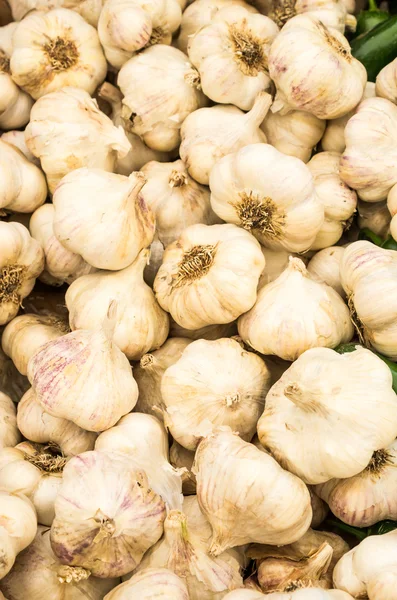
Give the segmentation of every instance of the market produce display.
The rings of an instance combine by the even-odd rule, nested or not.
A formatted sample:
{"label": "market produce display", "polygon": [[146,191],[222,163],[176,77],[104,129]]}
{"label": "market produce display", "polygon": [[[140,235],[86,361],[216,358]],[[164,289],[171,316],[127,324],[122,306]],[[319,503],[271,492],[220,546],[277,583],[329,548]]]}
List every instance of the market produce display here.
{"label": "market produce display", "polygon": [[355,0],[0,0],[0,600],[397,600],[397,9],[394,1]]}

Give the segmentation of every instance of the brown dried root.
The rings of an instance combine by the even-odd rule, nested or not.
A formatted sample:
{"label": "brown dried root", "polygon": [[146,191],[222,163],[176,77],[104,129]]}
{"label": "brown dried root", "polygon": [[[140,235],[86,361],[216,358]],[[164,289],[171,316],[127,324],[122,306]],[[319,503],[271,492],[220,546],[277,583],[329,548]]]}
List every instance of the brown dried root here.
{"label": "brown dried root", "polygon": [[10,60],[8,56],[2,51],[0,49],[0,71],[6,73],[10,73]]}
{"label": "brown dried root", "polygon": [[187,184],[188,182],[188,178],[186,174],[177,170],[173,170],[170,175],[169,182],[170,187],[181,187]]}
{"label": "brown dried root", "polygon": [[178,266],[178,271],[172,284],[173,288],[177,288],[189,283],[206,275],[213,264],[216,252],[216,245],[202,245],[198,246],[194,246],[190,251],[185,252]]}
{"label": "brown dried root", "polygon": [[231,24],[229,28],[229,34],[233,47],[236,61],[239,63],[240,69],[244,75],[255,76],[260,72],[267,70],[267,59],[265,55],[263,46],[265,41],[254,35],[248,27],[246,19],[244,19],[241,24]]}
{"label": "brown dried root", "polygon": [[268,15],[280,28],[284,26],[286,22],[296,15],[295,6],[297,0],[273,0],[272,8]]}
{"label": "brown dried root", "polygon": [[26,271],[26,266],[16,264],[14,265],[9,265],[5,266],[0,269],[0,304],[2,303],[11,302],[19,305],[21,302],[21,298],[19,291],[23,278],[24,274]]}
{"label": "brown dried root", "polygon": [[57,573],[57,578],[60,583],[67,583],[65,584],[74,583],[72,584],[85,580],[89,578],[91,574],[88,570],[82,567],[73,567],[65,565],[61,565]]}
{"label": "brown dried root", "polygon": [[48,320],[49,320],[50,324],[57,328],[61,333],[65,333],[66,334],[71,332],[71,330],[69,324],[67,320],[61,317],[51,315]]}
{"label": "brown dried root", "polygon": [[320,21],[318,21],[317,25],[321,31],[328,45],[332,47],[338,54],[344,58],[350,63],[352,60],[352,55],[349,49],[345,48],[337,38],[333,36],[325,25]]}
{"label": "brown dried root", "polygon": [[79,53],[74,42],[60,37],[59,36],[51,40],[44,46],[45,53],[46,52],[53,70],[58,72],[65,71],[76,65],[79,57]]}
{"label": "brown dried root", "polygon": [[391,458],[389,453],[385,449],[381,449],[374,452],[368,465],[365,470],[375,476],[380,474],[387,465],[392,464]]}
{"label": "brown dried root", "polygon": [[38,468],[42,471],[49,473],[61,473],[66,465],[67,460],[63,455],[58,445],[52,442],[50,442],[41,449],[40,446],[36,446],[38,449],[34,454],[30,455],[26,453],[24,459]]}
{"label": "brown dried root", "polygon": [[160,27],[155,27],[157,28],[152,29],[152,33],[150,38],[149,40],[142,50],[154,45],[159,44],[161,44],[164,39],[167,35],[165,31]]}
{"label": "brown dried root", "polygon": [[350,317],[359,339],[359,342],[363,345],[367,347],[370,345],[367,339],[364,325],[358,316],[354,304],[354,297],[352,293],[348,298],[348,306],[350,313]]}
{"label": "brown dried root", "polygon": [[235,203],[231,203],[240,219],[241,225],[244,229],[250,230],[256,230],[271,237],[278,237],[281,235],[283,226],[285,222],[285,215],[278,213],[278,208],[271,198],[268,197],[262,198],[250,191],[248,195],[244,192],[240,194],[241,201]]}

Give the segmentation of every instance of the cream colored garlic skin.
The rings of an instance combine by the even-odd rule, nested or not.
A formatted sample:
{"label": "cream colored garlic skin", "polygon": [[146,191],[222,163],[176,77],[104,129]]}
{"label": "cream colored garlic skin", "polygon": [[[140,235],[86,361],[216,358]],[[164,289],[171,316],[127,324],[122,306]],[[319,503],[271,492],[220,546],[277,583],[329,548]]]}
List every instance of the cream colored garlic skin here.
{"label": "cream colored garlic skin", "polygon": [[104,0],[9,0],[9,4],[11,8],[13,17],[16,21],[20,21],[31,11],[36,9],[40,11],[46,11],[58,8],[66,8],[74,11],[80,14],[87,22],[96,27]]}
{"label": "cream colored garlic skin", "polygon": [[268,543],[277,545],[291,543],[301,537],[308,529],[312,515],[309,492],[302,481],[287,471],[283,470],[271,456],[258,450],[254,445],[245,442],[228,428],[220,428],[200,443],[196,452],[194,468],[197,478],[197,494],[200,507],[212,526],[213,534],[210,552],[216,556],[228,548],[252,542]]}
{"label": "cream colored garlic skin", "polygon": [[196,329],[207,325],[231,322],[244,312],[250,309],[256,300],[256,290],[260,274],[263,270],[265,261],[258,242],[247,231],[230,224],[208,226],[199,224],[186,228],[179,239],[165,249],[163,262],[154,281],[154,289],[158,302],[163,309],[168,311],[178,324],[189,329]]}
{"label": "cream colored garlic skin", "polygon": [[397,58],[383,68],[378,74],[376,78],[376,96],[385,98],[389,100],[395,104],[397,104]]}
{"label": "cream colored garlic skin", "polygon": [[119,577],[131,571],[139,564],[145,551],[153,545],[162,535],[165,512],[164,502],[149,486],[145,471],[136,469],[131,463],[129,457],[118,453],[93,451],[81,454],[71,459],[64,469],[62,485],[55,502],[55,518],[51,530],[51,544],[54,552],[63,564],[85,567],[94,575],[102,578]]}
{"label": "cream colored garlic skin", "polygon": [[[354,352],[341,355],[328,348],[315,348],[308,350],[300,356],[271,388],[266,398],[265,410],[258,423],[258,435],[263,446],[271,452],[281,465],[297,475],[307,483],[318,484],[334,478],[347,478],[356,475],[368,465],[375,450],[382,449],[392,443],[397,433],[397,397],[392,388],[392,375],[386,364],[370,351],[359,346]],[[345,451],[348,440],[349,452]]]}
{"label": "cream colored garlic skin", "polygon": [[[356,18],[351,14],[347,14],[350,12],[345,5],[345,0],[296,0],[294,7],[296,14],[306,14],[312,18],[320,20],[323,24],[331,30],[336,30],[342,34],[345,32],[345,28],[354,32],[356,28]],[[354,8],[352,12],[354,13]]]}
{"label": "cream colored garlic skin", "polygon": [[0,516],[2,524],[0,531],[0,554],[2,558],[0,566],[0,581],[4,578],[11,569],[15,561],[17,554],[26,548],[33,540],[36,534],[37,528],[37,516],[33,505],[27,497],[20,493],[11,493],[5,490],[0,490]]}
{"label": "cream colored garlic skin", "polygon": [[15,130],[11,130],[4,133],[0,136],[1,140],[2,140],[15,147],[22,152],[27,159],[36,166],[40,167],[40,162],[29,150],[26,145],[25,136],[24,131]]}
{"label": "cream colored garlic skin", "polygon": [[332,247],[322,249],[313,256],[307,266],[307,270],[312,278],[323,282],[334,289],[343,298],[346,296],[341,283],[340,272],[340,265],[345,249],[339,246],[330,246]]}
{"label": "cream colored garlic skin", "polygon": [[165,568],[148,568],[137,573],[128,580],[114,588],[110,593],[105,596],[104,600],[151,600],[156,597],[159,600],[191,600],[188,594],[185,582],[172,571]]}
{"label": "cream colored garlic skin", "polygon": [[283,154],[268,144],[251,144],[238,151],[221,158],[212,169],[210,177],[211,205],[216,214],[225,221],[237,224],[251,232],[263,245],[272,249],[283,249],[294,252],[303,252],[311,248],[324,221],[324,208],[315,191],[313,178],[309,170],[300,160]]}
{"label": "cream colored garlic skin", "polygon": [[[330,30],[322,22],[307,15],[301,14],[288,21],[272,45],[269,56],[269,73],[277,88],[276,100],[272,107],[273,112],[281,111],[287,112],[293,109],[307,111],[321,119],[334,119],[342,116],[355,107],[361,99],[367,78],[366,70],[362,64],[351,55],[349,43],[343,35],[334,29]],[[307,67],[308,64],[313,65],[308,73]]]}
{"label": "cream colored garlic skin", "polygon": [[16,409],[14,404],[10,397],[4,393],[0,391],[0,448],[13,447],[21,440],[21,436],[17,426],[16,413]]}
{"label": "cream colored garlic skin", "polygon": [[232,339],[222,338],[216,341],[198,340],[193,342],[184,350],[180,359],[165,371],[161,381],[161,392],[164,404],[164,419],[167,427],[176,441],[189,450],[196,450],[202,436],[210,433],[213,427],[225,425],[229,426],[245,440],[250,441],[255,433],[257,421],[263,410],[266,395],[270,387],[270,374],[264,361],[256,354],[243,350],[238,342]]}
{"label": "cream colored garlic skin", "polygon": [[243,340],[256,350],[266,355],[275,355],[285,360],[293,361],[310,348],[326,347],[333,348],[352,339],[354,331],[348,308],[338,293],[329,286],[313,279],[302,261],[298,258],[290,257],[288,266],[276,280],[262,288],[252,309],[240,317],[238,323],[239,333]]}
{"label": "cream colored garlic skin", "polygon": [[278,26],[270,19],[263,15],[248,13],[244,7],[232,5],[222,9],[216,13],[210,24],[198,30],[188,43],[188,55],[192,63],[199,70],[202,90],[213,101],[223,104],[232,104],[243,110],[250,110],[253,106],[258,93],[269,88],[271,83],[268,71],[268,55],[271,43],[279,32]]}
{"label": "cream colored garlic skin", "polygon": [[[386,202],[385,201],[379,202],[367,202],[358,200],[357,211],[358,216],[357,223],[360,229],[368,228],[376,234],[384,238],[386,238],[390,230],[391,215]],[[392,195],[390,191],[387,199],[391,199]]]}

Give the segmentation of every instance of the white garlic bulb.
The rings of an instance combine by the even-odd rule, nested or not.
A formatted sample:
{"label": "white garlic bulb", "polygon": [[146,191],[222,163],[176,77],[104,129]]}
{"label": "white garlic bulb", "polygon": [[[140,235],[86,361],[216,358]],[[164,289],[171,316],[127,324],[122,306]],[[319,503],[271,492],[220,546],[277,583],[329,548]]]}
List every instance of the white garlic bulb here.
{"label": "white garlic bulb", "polygon": [[326,482],[333,478],[347,478],[356,475],[368,465],[375,450],[383,449],[393,441],[397,433],[397,397],[392,388],[392,375],[386,364],[371,351],[358,346],[355,351],[341,355],[329,348],[315,348],[308,350],[297,359],[273,386],[267,395],[265,410],[258,423],[258,434],[261,442],[283,466],[308,483],[314,484]]}
{"label": "white garlic bulb", "polygon": [[268,543],[276,545],[292,543],[301,537],[309,527],[312,516],[309,491],[302,481],[288,471],[284,471],[270,455],[260,451],[252,444],[245,442],[228,428],[221,428],[201,441],[196,452],[194,467],[197,479],[197,495],[200,507],[212,526],[213,534],[210,551],[215,557],[228,548],[252,542]]}
{"label": "white garlic bulb", "polygon": [[8,223],[0,220],[0,325],[6,324],[16,316],[23,299],[32,291],[36,279],[44,269],[44,256],[40,244],[30,236],[28,229],[19,223]]}
{"label": "white garlic bulb", "polygon": [[161,392],[164,404],[164,422],[176,441],[189,450],[195,450],[203,436],[209,434],[214,427],[226,425],[239,434],[245,441],[250,441],[256,432],[256,424],[263,410],[266,395],[270,387],[270,374],[264,361],[254,353],[243,350],[235,339],[222,338],[216,341],[198,340],[188,345],[179,359],[164,372],[161,382]]}
{"label": "white garlic bulb", "polygon": [[[352,56],[349,43],[339,31],[328,29],[322,22],[305,14],[301,14],[294,17],[286,23],[272,45],[269,56],[269,72],[277,88],[277,96],[271,110],[287,112],[293,109],[307,111],[321,119],[333,119],[344,115],[358,104],[362,96],[367,77],[365,67]],[[312,65],[308,74],[308,64]]]}
{"label": "white garlic bulb", "polygon": [[126,155],[130,149],[130,145],[122,128],[115,127],[107,116],[100,111],[97,104],[85,90],[69,87],[47,94],[36,102],[31,112],[30,122],[25,131],[25,136],[27,147],[34,155],[40,159],[42,167],[46,175],[50,191],[54,192],[56,186],[63,177],[72,171],[81,167],[94,167],[103,169],[107,171],[113,171],[118,157]]}
{"label": "white garlic bulb", "polygon": [[[379,202],[367,202],[359,200],[357,206],[357,211],[358,217],[357,222],[360,229],[368,228],[376,234],[382,237],[387,237],[390,230],[391,215],[386,202],[385,201]],[[392,198],[393,194],[389,193],[388,198]]]}
{"label": "white garlic bulb", "polygon": [[15,21],[20,21],[31,11],[35,10],[40,11],[46,11],[57,8],[66,8],[74,11],[81,15],[87,22],[96,27],[104,0],[7,0],[12,10],[12,15]]}
{"label": "white garlic bulb", "polygon": [[15,405],[9,396],[2,392],[0,392],[0,448],[13,447],[21,440],[21,436],[17,426],[16,411]]}
{"label": "white garlic bulb", "polygon": [[45,13],[38,11],[26,16],[18,25],[13,35],[13,45],[10,66],[12,78],[20,87],[35,99],[68,86],[84,89],[90,94],[94,93],[95,89],[105,78],[107,69],[106,60],[102,50],[96,30],[75,12],[64,8],[58,8]]}
{"label": "white garlic bulb", "polygon": [[376,78],[376,96],[385,98],[389,100],[395,104],[397,104],[397,58],[384,67],[378,74]]}
{"label": "white garlic bulb", "polygon": [[2,140],[15,147],[22,152],[27,159],[32,163],[38,167],[40,167],[40,162],[30,151],[26,146],[25,135],[24,131],[16,130],[10,130],[12,131],[7,131],[0,136],[1,140]]}
{"label": "white garlic bulb", "polygon": [[33,505],[27,497],[19,493],[12,493],[5,490],[0,490],[0,517],[2,525],[0,529],[0,553],[2,558],[0,566],[0,582],[11,569],[15,561],[17,554],[26,548],[33,540],[36,534],[37,528],[37,516]]}
{"label": "white garlic bulb", "polygon": [[162,536],[165,512],[164,501],[149,486],[145,471],[136,469],[128,456],[118,453],[93,451],[81,454],[71,459],[64,468],[62,484],[55,502],[55,517],[51,529],[51,543],[54,553],[59,557],[63,564],[82,567],[89,570],[95,576],[103,578],[122,576],[137,567],[145,552]]}
{"label": "white garlic bulb", "polygon": [[162,151],[169,151],[175,149],[180,143],[180,129],[183,122],[189,114],[207,103],[204,95],[200,90],[200,79],[197,71],[192,66],[187,56],[174,47],[158,44],[148,48],[126,62],[121,69],[118,76],[118,84],[124,96],[123,101],[122,117],[126,121],[130,121],[130,130],[137,135],[151,148]]}
{"label": "white garlic bulb", "polygon": [[182,490],[185,497],[196,493],[196,477],[192,470],[195,453],[186,449],[174,440],[170,448],[170,462],[174,468],[181,470],[182,484]]}
{"label": "white garlic bulb", "polygon": [[114,588],[110,593],[105,596],[104,600],[151,600],[155,598],[159,600],[190,600],[186,586],[183,580],[179,577],[171,570],[164,568],[149,568],[138,572],[128,580]]}
{"label": "white garlic bulb", "polygon": [[213,213],[210,202],[210,194],[209,189],[201,185],[189,176],[186,166],[181,159],[174,162],[164,163],[150,161],[142,168],[142,172],[147,180],[141,194],[149,208],[155,213],[156,221],[156,235],[165,247],[179,238],[185,228],[198,223],[209,225],[219,222],[218,216]]}
{"label": "white garlic bulb", "polygon": [[237,224],[251,232],[262,244],[273,249],[283,249],[294,252],[304,252],[312,246],[324,221],[324,207],[315,192],[313,177],[304,163],[296,158],[284,155],[268,144],[252,144],[222,158],[214,166],[210,174],[211,205],[216,214],[225,221]]}
{"label": "white garlic bulb", "polygon": [[171,44],[173,34],[179,27],[182,16],[181,6],[177,0],[126,0],[107,0],[101,12],[98,24],[98,30],[99,38],[104,49],[107,60],[114,68],[119,69],[133,56],[139,51],[154,44]]}
{"label": "white garlic bulb", "polygon": [[245,114],[235,106],[214,106],[210,108],[203,108],[195,111],[185,119],[181,129],[181,145],[179,150],[181,158],[186,164],[189,174],[200,183],[208,186],[211,169],[220,158],[247,145],[266,141],[266,137],[259,127],[268,111],[273,98],[265,92],[261,92],[257,97],[251,110]]}
{"label": "white garlic bulb", "polygon": [[174,321],[171,316],[170,321],[170,338],[181,337],[191,340],[205,339],[210,340],[215,340],[224,337],[230,337],[237,334],[237,325],[235,321],[230,323],[210,325],[195,329],[192,330],[184,328]]}
{"label": "white garlic bulb", "polygon": [[70,251],[81,256],[89,264],[99,269],[119,270],[129,266],[135,261],[141,251],[150,244],[154,236],[155,220],[153,213],[146,205],[140,192],[145,183],[145,179],[140,172],[133,173],[128,177],[107,172],[100,169],[91,169],[84,168],[73,171],[64,177],[54,194],[53,201],[55,212],[53,226],[55,235],[60,243]]}
{"label": "white garlic bulb", "polygon": [[68,419],[85,430],[99,432],[113,426],[125,414],[132,410],[137,400],[138,390],[128,359],[111,340],[116,316],[116,305],[112,302],[109,312],[109,318],[105,320],[101,330],[78,330],[47,343],[30,359],[28,366],[28,377],[38,402],[46,412],[53,416]]}
{"label": "white garlic bulb", "polygon": [[270,88],[271,82],[268,72],[268,55],[271,44],[279,32],[278,26],[266,16],[247,12],[244,7],[232,5],[218,11],[208,25],[198,30],[188,43],[188,56],[192,63],[199,71],[202,90],[213,101],[225,104],[232,104],[243,110],[250,110],[259,92]]}
{"label": "white garlic bulb", "polygon": [[342,286],[340,275],[340,265],[345,249],[345,248],[338,246],[330,246],[329,248],[325,248],[316,253],[307,266],[307,271],[313,278],[323,282],[330,286],[344,298],[346,296]]}
{"label": "white garlic bulb", "polygon": [[161,307],[171,313],[173,319],[183,327],[194,329],[207,325],[231,322],[252,307],[256,299],[257,284],[265,262],[259,244],[251,234],[231,224],[214,225],[210,226],[199,224],[186,228],[179,239],[166,248],[162,264],[154,280],[154,291]]}
{"label": "white garlic bulb", "polygon": [[298,258],[290,257],[288,266],[276,280],[264,286],[259,292],[256,302],[250,311],[240,317],[238,324],[239,333],[243,340],[256,350],[266,355],[275,355],[285,360],[293,361],[310,348],[326,347],[331,348],[351,340],[354,330],[351,322],[349,309],[337,292],[329,286],[313,279],[302,261]]}
{"label": "white garlic bulb", "polygon": [[30,388],[23,396],[18,404],[17,421],[18,427],[23,436],[32,442],[47,445],[51,448],[54,445],[59,448],[63,456],[73,456],[94,448],[95,441],[97,437],[95,433],[84,430],[71,421],[61,418],[52,416],[43,409],[37,401],[34,391]]}

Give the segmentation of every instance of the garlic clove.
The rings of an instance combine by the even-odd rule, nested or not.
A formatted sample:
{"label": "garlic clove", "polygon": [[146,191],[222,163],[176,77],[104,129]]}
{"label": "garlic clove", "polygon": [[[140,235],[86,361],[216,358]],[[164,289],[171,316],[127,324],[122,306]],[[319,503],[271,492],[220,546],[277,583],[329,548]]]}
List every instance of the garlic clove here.
{"label": "garlic clove", "polygon": [[13,447],[21,440],[21,436],[17,426],[16,411],[15,405],[10,397],[4,393],[0,391],[0,448]]}
{"label": "garlic clove", "polygon": [[14,130],[10,130],[12,131],[7,131],[0,136],[1,139],[21,151],[28,160],[28,161],[32,163],[38,167],[40,167],[40,162],[29,150],[26,145],[25,136],[24,131]]}
{"label": "garlic clove", "polygon": [[339,246],[332,246],[318,251],[309,262],[307,266],[308,273],[315,279],[325,283],[339,293],[342,298],[346,296],[341,282],[340,273],[340,265],[345,249]]}
{"label": "garlic clove", "polygon": [[119,585],[106,595],[104,600],[151,600],[156,597],[159,600],[190,600],[187,588],[183,580],[172,571],[165,568],[148,568],[138,572],[127,581]]}

